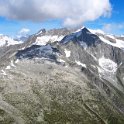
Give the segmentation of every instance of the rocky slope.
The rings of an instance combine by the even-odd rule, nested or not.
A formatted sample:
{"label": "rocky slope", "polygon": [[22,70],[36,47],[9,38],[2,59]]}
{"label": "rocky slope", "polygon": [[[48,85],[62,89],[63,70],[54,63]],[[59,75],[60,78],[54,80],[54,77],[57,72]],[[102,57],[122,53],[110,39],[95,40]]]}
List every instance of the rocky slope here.
{"label": "rocky slope", "polygon": [[0,124],[15,124],[13,123],[21,124],[124,124],[124,50],[124,42],[123,38],[105,34],[101,32],[96,32],[86,29],[88,28],[83,28],[77,31],[65,29],[56,29],[47,31],[44,29],[33,35],[29,37],[27,41],[21,44],[2,47],[0,47],[0,71]]}

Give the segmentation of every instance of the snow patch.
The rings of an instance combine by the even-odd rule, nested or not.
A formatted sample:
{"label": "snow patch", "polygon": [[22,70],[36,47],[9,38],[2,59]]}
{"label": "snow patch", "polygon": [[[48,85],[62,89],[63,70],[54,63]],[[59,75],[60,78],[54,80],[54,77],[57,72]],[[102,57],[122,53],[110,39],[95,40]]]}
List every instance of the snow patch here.
{"label": "snow patch", "polygon": [[86,43],[82,41],[79,41],[79,44],[86,50],[88,47]]}
{"label": "snow patch", "polygon": [[56,35],[52,36],[48,35],[49,36],[45,36],[37,37],[36,42],[35,41],[34,45],[45,45],[49,42],[53,43],[53,42],[57,41],[61,41],[62,40],[64,36],[60,36]]}
{"label": "snow patch", "polygon": [[1,70],[1,74],[5,75],[6,76],[7,75],[5,71],[3,70]]}
{"label": "snow patch", "polygon": [[[10,64],[11,65],[9,65],[4,69],[9,70],[11,69],[11,67],[15,67],[13,68],[17,67],[14,65],[13,59]],[[16,63],[20,62],[19,61],[18,58],[15,62]]]}
{"label": "snow patch", "polygon": [[[103,57],[99,59],[99,64],[101,68],[105,71],[113,73],[115,73],[117,69],[117,64],[113,61],[109,59],[107,59]],[[102,72],[102,70],[98,70],[101,72]]]}
{"label": "snow patch", "polygon": [[10,65],[13,67],[16,67],[13,62],[12,60]]}
{"label": "snow patch", "polygon": [[70,51],[66,49],[64,51],[66,55],[67,58],[69,58],[71,54],[71,51]]}
{"label": "snow patch", "polygon": [[66,62],[62,59],[58,59],[58,60],[60,63],[64,63]]}
{"label": "snow patch", "polygon": [[7,66],[6,68],[7,70],[11,69],[11,66]]}
{"label": "snow patch", "polygon": [[95,65],[91,65],[91,67],[96,68],[96,66]]}
{"label": "snow patch", "polygon": [[19,61],[19,59],[18,59],[15,61],[16,65]]}
{"label": "snow patch", "polygon": [[105,35],[108,36],[110,38],[114,39],[116,38],[112,35]]}
{"label": "snow patch", "polygon": [[111,42],[108,40],[101,36],[99,36],[100,39],[107,44],[111,45],[115,47],[117,47],[123,49],[124,49],[124,41],[117,39],[114,38],[114,39],[116,42],[115,43]]}
{"label": "snow patch", "polygon": [[96,34],[96,33],[105,34],[105,32],[99,29],[94,30],[92,29],[88,29],[91,33]]}
{"label": "snow patch", "polygon": [[23,50],[27,47],[22,47],[24,48],[22,48],[18,50]]}
{"label": "snow patch", "polygon": [[84,64],[79,61],[75,61],[77,64],[81,66],[86,68],[86,64]]}

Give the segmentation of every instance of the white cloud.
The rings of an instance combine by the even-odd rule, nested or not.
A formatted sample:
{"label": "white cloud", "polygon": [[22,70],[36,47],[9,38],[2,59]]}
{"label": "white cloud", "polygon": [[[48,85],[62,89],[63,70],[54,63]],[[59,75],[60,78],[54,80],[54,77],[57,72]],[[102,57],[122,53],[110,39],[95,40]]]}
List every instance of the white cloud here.
{"label": "white cloud", "polygon": [[124,29],[124,23],[107,23],[109,24],[104,24],[102,28],[103,31],[107,33],[114,34],[118,34],[122,32],[120,31]]}
{"label": "white cloud", "polygon": [[0,16],[2,16],[6,17],[10,19],[25,20],[38,21],[42,21],[52,19],[62,19],[65,26],[76,26],[81,24],[84,22],[89,21],[93,21],[100,17],[101,16],[106,16],[110,15],[111,10],[111,6],[109,0],[0,0]]}
{"label": "white cloud", "polygon": [[22,28],[18,33],[18,34],[23,35],[25,35],[29,33],[30,31],[30,29],[24,28]]}

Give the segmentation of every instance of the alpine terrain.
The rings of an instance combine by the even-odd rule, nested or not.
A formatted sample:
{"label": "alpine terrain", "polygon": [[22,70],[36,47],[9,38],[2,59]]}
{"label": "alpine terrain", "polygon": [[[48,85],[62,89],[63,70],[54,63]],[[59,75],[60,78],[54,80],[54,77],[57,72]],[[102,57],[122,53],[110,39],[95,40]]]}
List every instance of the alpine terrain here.
{"label": "alpine terrain", "polygon": [[124,124],[124,37],[122,36],[109,35],[101,31],[97,30],[92,30],[84,27],[78,30],[67,29],[65,28],[61,29],[57,29],[47,30],[43,29],[25,39],[27,41],[16,40],[4,35],[0,35],[0,124]]}

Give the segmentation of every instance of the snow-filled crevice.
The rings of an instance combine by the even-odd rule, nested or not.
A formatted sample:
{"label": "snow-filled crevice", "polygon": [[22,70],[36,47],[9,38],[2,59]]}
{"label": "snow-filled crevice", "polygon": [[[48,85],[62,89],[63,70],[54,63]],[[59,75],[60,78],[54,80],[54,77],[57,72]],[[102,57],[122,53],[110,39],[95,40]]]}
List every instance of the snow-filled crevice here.
{"label": "snow-filled crevice", "polygon": [[64,51],[67,58],[69,58],[71,55],[71,51],[70,51],[66,49]]}

